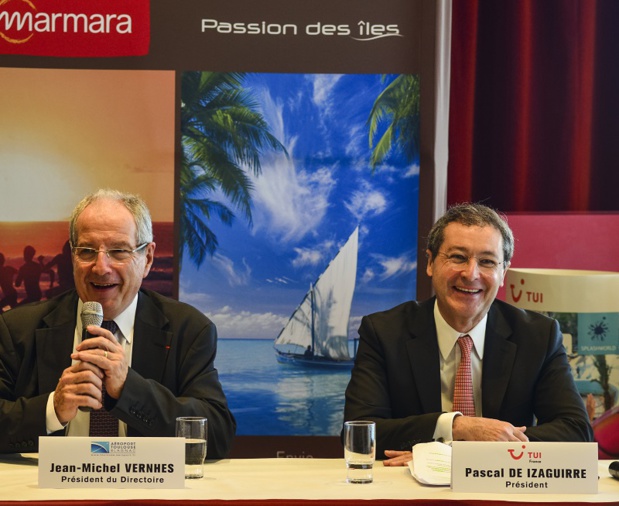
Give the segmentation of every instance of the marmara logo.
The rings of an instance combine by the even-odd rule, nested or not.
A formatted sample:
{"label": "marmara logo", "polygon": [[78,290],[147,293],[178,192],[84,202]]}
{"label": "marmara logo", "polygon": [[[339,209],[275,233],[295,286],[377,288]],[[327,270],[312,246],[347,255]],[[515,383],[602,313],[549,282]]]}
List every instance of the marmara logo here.
{"label": "marmara logo", "polygon": [[[14,44],[22,44],[30,40],[34,34],[30,33],[27,37],[23,38],[14,38],[0,31],[0,38],[1,38],[9,43]],[[17,1],[27,5],[27,6],[34,11],[38,11],[36,7],[30,0],[17,0]],[[0,8],[4,5],[8,4],[13,0],[0,0]]]}

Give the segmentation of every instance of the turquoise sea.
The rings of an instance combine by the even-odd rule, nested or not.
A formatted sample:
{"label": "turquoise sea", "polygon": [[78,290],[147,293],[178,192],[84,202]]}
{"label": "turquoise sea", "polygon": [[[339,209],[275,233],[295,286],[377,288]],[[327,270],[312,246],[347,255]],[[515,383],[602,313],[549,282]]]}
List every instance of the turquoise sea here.
{"label": "turquoise sea", "polygon": [[350,370],[336,371],[304,368],[292,365],[281,364],[277,362],[272,340],[246,339],[219,339],[216,366],[231,409],[238,422],[237,435],[315,435],[330,436],[339,435],[343,420],[344,393],[350,377]]}

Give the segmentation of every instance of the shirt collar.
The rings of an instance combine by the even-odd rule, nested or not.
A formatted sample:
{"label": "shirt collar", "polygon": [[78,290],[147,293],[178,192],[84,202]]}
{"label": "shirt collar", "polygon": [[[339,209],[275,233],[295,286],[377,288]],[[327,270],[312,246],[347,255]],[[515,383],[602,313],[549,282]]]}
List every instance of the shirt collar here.
{"label": "shirt collar", "polygon": [[[123,336],[128,343],[131,343],[133,335],[134,325],[137,308],[138,295],[137,293],[133,300],[125,310],[114,319],[114,320]],[[81,328],[81,314],[83,303],[78,297],[78,306],[77,308],[79,328]]]}
{"label": "shirt collar", "polygon": [[114,320],[118,326],[123,336],[128,343],[131,343],[134,331],[135,318],[137,307],[138,295],[137,293],[133,300],[130,304],[121,314],[117,316]]}
{"label": "shirt collar", "polygon": [[[434,315],[437,332],[438,343],[442,357],[446,361],[458,339],[462,334],[451,327],[442,316],[438,308],[438,302],[435,300],[434,309]],[[486,314],[480,322],[472,329],[467,334],[472,338],[474,345],[474,350],[481,361],[483,357],[485,334],[488,314]]]}

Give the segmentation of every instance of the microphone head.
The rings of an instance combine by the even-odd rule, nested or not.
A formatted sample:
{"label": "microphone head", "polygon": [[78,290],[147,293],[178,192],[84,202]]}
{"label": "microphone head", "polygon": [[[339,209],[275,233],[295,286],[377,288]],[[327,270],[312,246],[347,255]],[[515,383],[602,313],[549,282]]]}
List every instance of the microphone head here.
{"label": "microphone head", "polygon": [[99,302],[91,301],[87,301],[89,302],[84,302],[81,313],[82,328],[85,329],[89,325],[94,325],[101,326],[103,319],[103,310],[102,306]]}
{"label": "microphone head", "polygon": [[610,463],[609,468],[609,472],[612,477],[618,480],[619,480],[619,461],[614,461]]}

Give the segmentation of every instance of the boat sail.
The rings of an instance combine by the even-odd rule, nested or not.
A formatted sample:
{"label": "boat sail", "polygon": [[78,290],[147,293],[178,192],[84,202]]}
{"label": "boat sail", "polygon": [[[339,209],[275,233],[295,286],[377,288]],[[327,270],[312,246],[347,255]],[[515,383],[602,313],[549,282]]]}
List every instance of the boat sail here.
{"label": "boat sail", "polygon": [[358,243],[358,226],[322,274],[310,288],[276,339],[274,345],[278,362],[315,367],[352,367],[354,358],[350,356],[348,345],[348,325],[356,279]]}

